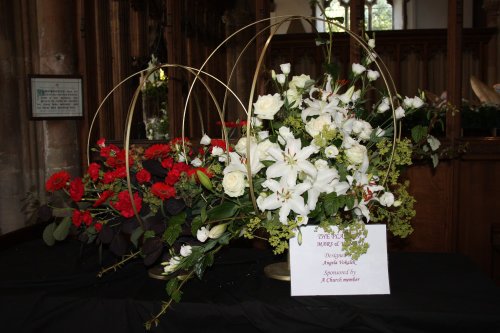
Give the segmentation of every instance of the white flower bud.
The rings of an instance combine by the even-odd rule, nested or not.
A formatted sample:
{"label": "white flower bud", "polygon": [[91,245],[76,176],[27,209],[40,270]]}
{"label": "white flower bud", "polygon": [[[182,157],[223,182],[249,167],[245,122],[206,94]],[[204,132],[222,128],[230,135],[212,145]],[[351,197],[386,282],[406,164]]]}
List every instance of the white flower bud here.
{"label": "white flower bud", "polygon": [[200,144],[203,145],[209,145],[211,143],[211,139],[208,135],[204,134],[200,141]]}
{"label": "white flower bud", "polygon": [[290,72],[291,68],[291,64],[289,63],[284,63],[286,64],[282,64],[281,63],[280,68],[283,74],[288,75]]}

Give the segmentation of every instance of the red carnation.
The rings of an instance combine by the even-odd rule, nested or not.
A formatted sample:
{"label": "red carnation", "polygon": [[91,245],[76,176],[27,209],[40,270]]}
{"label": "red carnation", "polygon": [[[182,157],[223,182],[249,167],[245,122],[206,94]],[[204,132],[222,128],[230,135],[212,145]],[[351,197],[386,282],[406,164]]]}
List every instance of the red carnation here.
{"label": "red carnation", "polygon": [[165,183],[172,186],[179,180],[181,173],[180,171],[176,169],[173,169],[169,171],[165,180]]}
{"label": "red carnation", "polygon": [[88,168],[88,173],[92,181],[97,181],[97,180],[99,177],[99,172],[101,167],[100,164],[96,163],[91,163]]}
{"label": "red carnation", "polygon": [[98,233],[102,230],[103,224],[100,222],[96,222],[94,225],[94,227],[97,233]]}
{"label": "red carnation", "polygon": [[72,218],[72,222],[77,228],[81,225],[82,221],[81,216],[81,212],[78,210],[74,210],[73,213]]}
{"label": "red carnation", "polygon": [[210,145],[210,152],[212,151],[213,147],[219,147],[226,151],[226,148],[229,148],[229,151],[233,151],[233,149],[225,140],[221,139],[212,139]]}
{"label": "red carnation", "polygon": [[111,190],[105,190],[98,199],[94,202],[93,207],[97,207],[106,202],[108,198],[109,198],[115,193]]}
{"label": "red carnation", "polygon": [[101,138],[97,141],[97,145],[102,148],[106,146],[106,141],[105,143],[106,139],[105,138]]}
{"label": "red carnation", "polygon": [[136,173],[136,177],[137,181],[141,184],[148,182],[151,180],[151,174],[146,169],[142,169]]}
{"label": "red carnation", "polygon": [[82,179],[78,177],[73,180],[70,184],[69,193],[73,201],[77,202],[81,200],[84,194],[84,185]]}
{"label": "red carnation", "polygon": [[69,173],[65,171],[55,172],[47,181],[46,184],[46,190],[49,192],[53,192],[60,189],[65,188],[71,177]]}
{"label": "red carnation", "polygon": [[82,221],[87,227],[91,225],[92,223],[92,217],[89,211],[85,211],[81,216],[81,219]]}
{"label": "red carnation", "polygon": [[161,163],[162,167],[166,169],[170,169],[172,168],[174,163],[174,159],[172,157],[168,157],[164,159],[163,159]]}
{"label": "red carnation", "polygon": [[156,144],[146,149],[146,150],[144,154],[145,159],[153,159],[166,158],[171,151],[171,147],[169,145],[165,144]]}
{"label": "red carnation", "polygon": [[153,184],[151,188],[151,193],[156,196],[163,200],[170,198],[175,196],[176,193],[175,188],[164,183],[159,182],[154,184]]}
{"label": "red carnation", "polygon": [[103,147],[102,148],[100,152],[100,156],[106,158],[112,157],[116,157],[119,152],[120,152],[120,148],[114,145],[111,145]]}
{"label": "red carnation", "polygon": [[[118,202],[112,202],[111,205],[120,212],[121,215],[126,218],[130,218],[134,216],[134,211],[133,211],[131,199],[128,191],[124,190],[118,194]],[[137,194],[139,193],[134,193],[134,203],[136,208],[139,213],[142,207],[142,198]]]}

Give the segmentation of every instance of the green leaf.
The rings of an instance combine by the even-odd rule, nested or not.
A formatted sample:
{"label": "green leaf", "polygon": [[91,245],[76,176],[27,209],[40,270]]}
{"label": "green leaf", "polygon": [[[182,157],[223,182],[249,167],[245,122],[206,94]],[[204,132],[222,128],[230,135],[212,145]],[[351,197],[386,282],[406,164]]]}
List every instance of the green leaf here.
{"label": "green leaf", "polygon": [[194,271],[198,278],[202,279],[204,273],[207,267],[211,266],[212,265],[214,260],[213,257],[213,253],[211,252],[203,256],[194,267]]}
{"label": "green leaf", "polygon": [[198,215],[199,216],[195,216],[192,222],[191,227],[191,231],[193,236],[196,236],[197,232],[201,227],[203,224],[201,217]]}
{"label": "green leaf", "polygon": [[144,231],[141,227],[137,227],[132,233],[130,237],[130,239],[134,246],[135,247],[137,248],[138,246],[138,242],[139,238],[143,235]]}
{"label": "green leaf", "polygon": [[186,212],[181,212],[180,214],[170,217],[169,221],[168,219],[168,224],[171,225],[181,225],[185,222],[186,218]]}
{"label": "green leaf", "polygon": [[237,213],[238,209],[238,205],[234,203],[229,201],[226,201],[208,211],[208,215],[211,220],[219,220],[228,218],[233,216]]}
{"label": "green leaf", "polygon": [[55,244],[55,239],[53,235],[56,226],[55,222],[51,223],[44,228],[43,234],[42,236],[45,243],[49,246],[51,246]]}
{"label": "green leaf", "polygon": [[55,217],[68,217],[72,216],[73,210],[69,208],[54,208],[52,211],[52,215]]}
{"label": "green leaf", "polygon": [[425,127],[421,125],[417,125],[413,127],[411,131],[412,138],[414,142],[420,142],[427,134],[427,127]]}
{"label": "green leaf", "polygon": [[204,206],[201,208],[201,212],[200,214],[201,218],[201,222],[204,223],[207,219],[207,215],[206,206]]}
{"label": "green leaf", "polygon": [[177,278],[175,277],[169,280],[166,285],[166,291],[169,296],[171,296],[175,291],[178,287],[179,282]]}
{"label": "green leaf", "polygon": [[181,299],[182,293],[180,290],[177,289],[170,295],[172,299],[173,300],[177,303],[179,303]]}
{"label": "green leaf", "polygon": [[345,203],[348,208],[348,209],[352,209],[354,207],[355,203],[355,197],[350,195],[345,197]]}
{"label": "green leaf", "polygon": [[64,240],[67,236],[69,234],[69,230],[71,225],[71,219],[70,217],[66,217],[62,219],[62,220],[57,226],[54,231],[53,234],[54,239],[60,241]]}
{"label": "green leaf", "polygon": [[220,243],[218,244],[224,245],[228,245],[230,240],[230,233],[226,233],[228,232],[225,233],[220,237],[216,240]]}

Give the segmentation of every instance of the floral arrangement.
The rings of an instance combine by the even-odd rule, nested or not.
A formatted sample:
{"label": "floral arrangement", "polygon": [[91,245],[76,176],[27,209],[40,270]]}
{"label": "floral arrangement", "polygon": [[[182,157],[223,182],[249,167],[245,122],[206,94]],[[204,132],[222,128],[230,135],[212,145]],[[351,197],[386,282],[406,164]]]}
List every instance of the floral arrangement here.
{"label": "floral arrangement", "polygon": [[[102,274],[134,258],[142,257],[147,266],[160,262],[168,279],[166,288],[169,298],[159,313],[146,324],[149,329],[169,307],[171,303],[181,300],[183,285],[192,277],[202,278],[205,269],[213,264],[215,254],[235,238],[265,238],[277,254],[284,252],[292,238],[300,239],[300,227],[312,223],[329,231],[336,225],[344,235],[344,252],[355,259],[367,251],[365,223],[386,223],[390,232],[396,236],[406,237],[413,231],[410,222],[415,213],[407,182],[401,180],[400,169],[412,163],[412,153],[426,144],[428,151],[435,152],[440,142],[429,134],[421,133],[418,142],[398,137],[401,119],[425,105],[421,96],[403,98],[374,89],[374,82],[382,75],[373,67],[374,53],[370,52],[360,63],[352,64],[350,77],[346,79],[327,72],[318,80],[306,75],[292,75],[291,63],[282,64],[278,73],[272,70],[273,89],[269,94],[258,96],[253,104],[254,112],[248,121],[236,121],[223,124],[236,129],[240,135],[234,143],[204,135],[198,143],[186,138],[177,138],[147,147],[133,146],[127,151],[102,139],[98,141],[96,150],[101,161],[91,163],[83,177],[72,178],[65,170],[51,175],[46,184],[46,190],[53,194],[49,203],[41,208],[42,215],[53,220],[44,231],[44,239],[49,246],[73,233],[83,241],[109,247],[116,254],[124,258],[113,267],[103,269]],[[368,44],[372,50],[375,42],[370,39]],[[377,96],[371,102],[369,94]]]}
{"label": "floral arrangement", "polygon": [[169,139],[169,129],[167,107],[167,99],[168,79],[162,69],[157,67],[161,65],[156,57],[152,55],[144,75],[141,76],[141,81],[143,81],[141,92],[142,102],[143,120],[145,128],[146,138],[149,140],[162,140]]}

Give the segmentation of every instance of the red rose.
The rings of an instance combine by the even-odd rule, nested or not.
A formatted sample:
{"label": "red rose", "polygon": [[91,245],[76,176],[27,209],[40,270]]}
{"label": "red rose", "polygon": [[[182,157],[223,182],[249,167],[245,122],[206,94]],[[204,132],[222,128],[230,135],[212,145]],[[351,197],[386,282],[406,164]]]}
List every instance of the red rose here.
{"label": "red rose", "polygon": [[119,152],[120,152],[120,148],[114,145],[112,145],[103,147],[102,148],[100,152],[100,156],[106,158],[112,157],[116,157]]}
{"label": "red rose", "polygon": [[176,193],[175,188],[164,183],[159,182],[154,184],[153,184],[151,188],[151,193],[156,196],[163,200],[170,198],[175,196]]}
{"label": "red rose", "polygon": [[82,179],[78,177],[73,180],[70,184],[69,193],[73,201],[77,202],[81,200],[84,194],[84,185]]}
{"label": "red rose", "polygon": [[97,207],[106,202],[108,198],[110,198],[114,193],[114,192],[110,190],[105,190],[98,199],[94,202],[93,207]]}
{"label": "red rose", "polygon": [[101,167],[100,164],[96,163],[91,163],[88,168],[88,173],[92,181],[97,181],[97,180],[99,177],[99,172]]}
{"label": "red rose", "polygon": [[148,182],[151,180],[151,174],[146,169],[142,169],[136,173],[136,177],[137,181],[141,184]]}
{"label": "red rose", "polygon": [[[134,217],[134,211],[133,211],[131,199],[128,191],[124,190],[118,194],[118,201],[110,203],[112,206],[119,211],[122,216],[126,218]],[[137,194],[139,193],[134,193],[134,203],[138,212],[142,209],[142,198]]]}
{"label": "red rose", "polygon": [[68,172],[64,171],[54,173],[47,181],[46,184],[46,190],[49,192],[53,192],[60,189],[65,188],[71,177]]}
{"label": "red rose", "polygon": [[153,159],[166,158],[171,151],[171,147],[169,145],[165,144],[155,144],[146,149],[144,156],[145,159]]}

